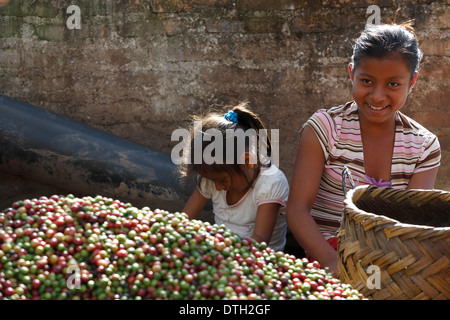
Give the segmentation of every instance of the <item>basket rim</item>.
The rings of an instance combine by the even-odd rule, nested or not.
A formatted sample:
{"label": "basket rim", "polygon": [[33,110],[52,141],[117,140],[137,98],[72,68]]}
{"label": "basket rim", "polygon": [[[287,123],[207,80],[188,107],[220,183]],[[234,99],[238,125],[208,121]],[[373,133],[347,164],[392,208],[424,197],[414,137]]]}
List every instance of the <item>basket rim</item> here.
{"label": "basket rim", "polygon": [[378,187],[371,185],[361,185],[363,186],[358,186],[353,189],[349,190],[344,200],[344,216],[345,214],[345,206],[352,210],[358,213],[359,215],[368,219],[379,220],[381,219],[387,221],[392,222],[393,226],[406,227],[411,227],[425,230],[446,231],[450,231],[450,227],[436,227],[425,225],[414,224],[408,223],[404,223],[392,218],[388,217],[384,215],[379,215],[365,211],[359,208],[355,205],[352,198],[356,195],[365,193],[367,189],[377,189],[382,191],[383,193],[384,189],[389,190],[393,190],[394,192],[409,193],[414,193],[418,191],[434,192],[441,194],[450,194],[450,192],[442,190],[436,189],[395,189],[391,187]]}

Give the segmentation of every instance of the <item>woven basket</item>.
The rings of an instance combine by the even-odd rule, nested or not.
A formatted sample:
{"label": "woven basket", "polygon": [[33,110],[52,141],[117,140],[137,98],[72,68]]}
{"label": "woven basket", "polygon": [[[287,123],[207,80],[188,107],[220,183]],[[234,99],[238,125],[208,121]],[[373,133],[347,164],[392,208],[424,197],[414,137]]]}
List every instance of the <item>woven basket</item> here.
{"label": "woven basket", "polygon": [[338,236],[338,276],[340,280],[353,286],[369,299],[384,300],[436,299],[441,300],[450,299],[450,229],[449,225],[450,209],[450,192],[438,190],[403,190],[370,186],[360,186],[348,192],[344,205],[344,211]]}

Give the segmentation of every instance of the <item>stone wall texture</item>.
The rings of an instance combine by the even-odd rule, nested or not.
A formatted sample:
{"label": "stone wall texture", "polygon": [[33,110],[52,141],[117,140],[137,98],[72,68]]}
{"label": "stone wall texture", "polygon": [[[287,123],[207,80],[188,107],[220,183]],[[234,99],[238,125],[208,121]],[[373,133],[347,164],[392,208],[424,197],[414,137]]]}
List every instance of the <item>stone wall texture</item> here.
{"label": "stone wall texture", "polygon": [[[0,8],[0,93],[44,108],[169,154],[177,142],[170,141],[173,129],[187,126],[193,114],[203,113],[247,100],[254,111],[259,114],[269,129],[280,129],[280,166],[290,181],[298,144],[300,127],[315,110],[351,101],[351,86],[347,66],[351,57],[353,41],[364,27],[371,14],[366,12],[369,5],[377,5],[381,10],[381,23],[390,23],[399,7],[398,22],[414,19],[416,31],[424,56],[418,81],[402,111],[438,135],[442,148],[442,163],[436,185],[438,189],[450,190],[450,92],[449,88],[450,60],[450,1],[356,0],[235,0],[125,0],[76,0],[68,1],[46,0],[14,0]],[[65,11],[72,3],[80,7],[81,29],[69,29],[66,24],[72,13]]]}

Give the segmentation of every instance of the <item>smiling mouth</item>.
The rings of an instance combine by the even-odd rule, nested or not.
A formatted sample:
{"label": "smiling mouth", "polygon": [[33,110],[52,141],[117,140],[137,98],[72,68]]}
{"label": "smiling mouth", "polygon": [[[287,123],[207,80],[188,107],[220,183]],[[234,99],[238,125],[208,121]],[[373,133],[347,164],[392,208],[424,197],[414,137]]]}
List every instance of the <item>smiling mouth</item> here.
{"label": "smiling mouth", "polygon": [[371,109],[379,111],[377,110],[381,110],[389,106],[383,106],[379,107],[368,104],[367,104]]}

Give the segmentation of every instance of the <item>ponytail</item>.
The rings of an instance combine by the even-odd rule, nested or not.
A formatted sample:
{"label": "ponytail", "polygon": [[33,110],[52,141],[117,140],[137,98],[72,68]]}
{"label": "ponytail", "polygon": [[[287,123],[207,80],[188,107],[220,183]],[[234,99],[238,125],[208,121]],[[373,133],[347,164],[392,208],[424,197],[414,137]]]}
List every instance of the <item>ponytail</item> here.
{"label": "ponytail", "polygon": [[271,145],[270,138],[267,134],[267,131],[263,123],[259,117],[253,112],[249,110],[248,106],[248,102],[243,102],[238,105],[231,110],[237,114],[237,121],[238,123],[237,128],[241,127],[244,131],[248,129],[254,129],[257,134],[258,142],[260,142],[260,130],[264,130],[266,136],[265,143],[265,147],[267,152],[267,156],[270,157],[272,149]]}

